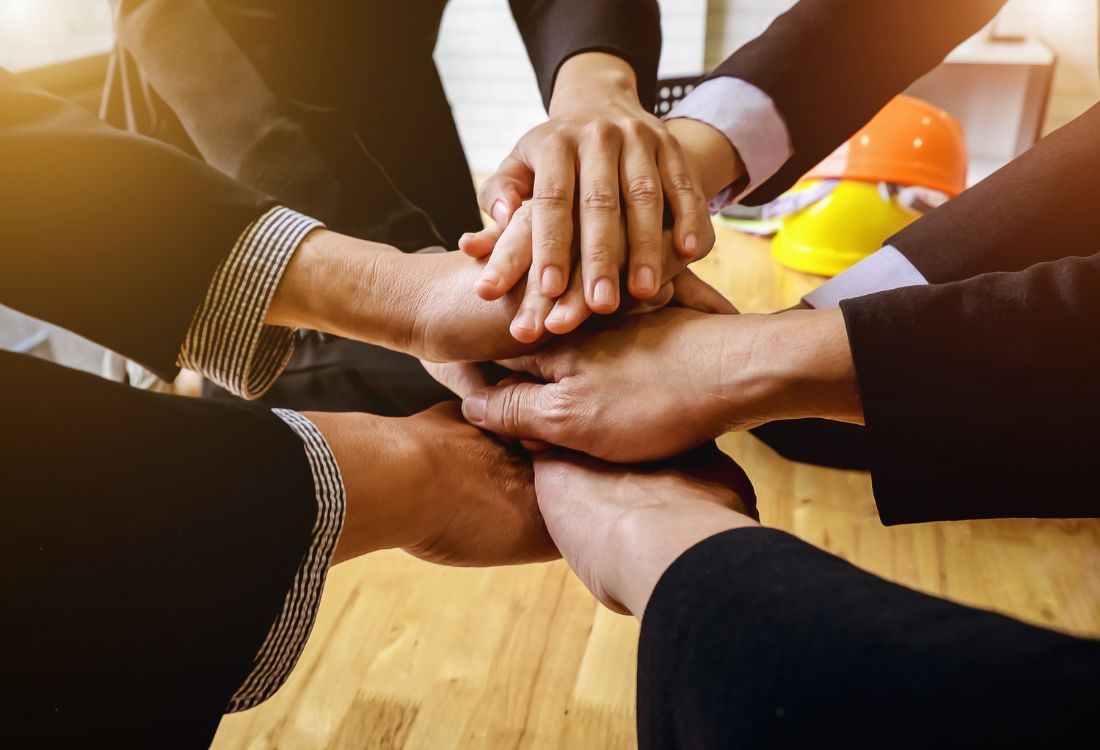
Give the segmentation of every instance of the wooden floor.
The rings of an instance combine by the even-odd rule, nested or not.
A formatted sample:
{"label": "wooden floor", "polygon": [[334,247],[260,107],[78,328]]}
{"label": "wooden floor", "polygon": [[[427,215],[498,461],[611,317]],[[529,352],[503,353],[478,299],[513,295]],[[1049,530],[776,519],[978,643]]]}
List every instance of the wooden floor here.
{"label": "wooden floor", "polygon": [[[562,563],[493,570],[453,570],[432,566],[395,551],[344,564],[330,574],[316,628],[294,675],[273,699],[253,710],[223,720],[214,748],[417,748],[437,750],[452,748],[634,748],[633,709],[637,623],[599,608]],[[1079,634],[1100,635],[1100,522],[1017,521],[948,523],[886,529],[878,523],[867,475],[791,464],[748,435],[729,435],[720,443],[743,464],[756,485],[764,523],[782,528],[885,577],[916,588]],[[769,311],[791,304],[820,280],[779,269],[770,259],[767,243],[721,229],[717,248],[696,270],[747,311]]]}

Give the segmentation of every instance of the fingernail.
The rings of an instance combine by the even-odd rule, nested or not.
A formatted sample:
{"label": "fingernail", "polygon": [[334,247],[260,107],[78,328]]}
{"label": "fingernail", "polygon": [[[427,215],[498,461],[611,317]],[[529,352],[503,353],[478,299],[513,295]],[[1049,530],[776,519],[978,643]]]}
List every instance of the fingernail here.
{"label": "fingernail", "polygon": [[472,422],[480,422],[484,420],[486,410],[487,398],[487,393],[483,391],[478,391],[469,395],[462,403],[462,411],[465,418]]}
{"label": "fingernail", "polygon": [[640,266],[637,270],[635,276],[635,284],[639,291],[649,292],[656,290],[656,280],[655,273],[652,267],[648,266]]}
{"label": "fingernail", "polygon": [[459,239],[459,244],[464,244],[469,240],[473,233],[466,232],[461,235]]}
{"label": "fingernail", "polygon": [[503,226],[506,222],[508,218],[507,207],[505,203],[502,199],[498,199],[494,204],[492,208],[491,214],[498,225]]}
{"label": "fingernail", "polygon": [[516,328],[531,331],[536,331],[538,326],[536,314],[532,310],[524,310],[519,315],[512,324]]}
{"label": "fingernail", "polygon": [[565,322],[567,318],[567,314],[565,310],[561,308],[554,308],[549,315],[547,319],[547,323],[556,323]]}
{"label": "fingernail", "polygon": [[693,233],[689,233],[684,237],[683,246],[684,253],[690,257],[694,257],[698,248],[698,241],[697,236]]}
{"label": "fingernail", "polygon": [[484,285],[489,285],[495,289],[501,286],[503,282],[503,279],[499,272],[492,269],[486,269],[481,276],[480,283]]}
{"label": "fingernail", "polygon": [[548,266],[543,269],[540,280],[542,290],[544,294],[551,296],[556,296],[560,294],[564,291],[564,276],[560,268],[556,266]]}
{"label": "fingernail", "polygon": [[603,306],[612,306],[616,305],[616,298],[614,287],[610,279],[602,278],[596,281],[593,292],[593,298],[596,304]]}

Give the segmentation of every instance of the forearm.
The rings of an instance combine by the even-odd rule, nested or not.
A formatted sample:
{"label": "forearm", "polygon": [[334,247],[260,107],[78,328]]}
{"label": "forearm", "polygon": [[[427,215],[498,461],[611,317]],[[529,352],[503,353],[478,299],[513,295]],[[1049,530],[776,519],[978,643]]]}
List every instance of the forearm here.
{"label": "forearm", "polygon": [[746,318],[718,318],[715,322],[715,351],[719,353],[717,376],[712,386],[714,408],[725,414],[729,428],[742,428],[780,419],[794,419],[815,417],[862,424],[863,413],[853,360],[843,316],[839,310],[793,310],[769,316],[757,316],[752,334],[745,336]]}
{"label": "forearm", "polygon": [[390,246],[354,239],[319,228],[306,236],[292,258],[273,298],[265,321],[271,325],[318,330],[357,339],[399,351],[408,351],[412,334],[412,310],[417,301],[412,298],[412,280],[405,271],[410,259]]}

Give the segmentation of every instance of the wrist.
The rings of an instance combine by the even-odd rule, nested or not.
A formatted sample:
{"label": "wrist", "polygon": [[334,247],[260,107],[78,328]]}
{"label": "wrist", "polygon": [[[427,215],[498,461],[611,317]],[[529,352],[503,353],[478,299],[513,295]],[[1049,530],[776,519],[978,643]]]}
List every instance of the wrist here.
{"label": "wrist", "polygon": [[[863,415],[853,361],[842,314],[839,310],[793,310],[773,315],[752,316],[756,330],[749,340],[748,351],[738,351],[730,341],[743,339],[744,332],[725,326],[726,342],[723,346],[723,375],[720,387],[728,403],[739,403],[738,412],[733,421],[743,422],[747,415],[752,426],[779,419],[821,418],[863,424]],[[729,356],[739,357],[742,363],[736,364]]]}
{"label": "wrist", "polygon": [[418,519],[413,502],[421,495],[415,485],[422,480],[416,469],[417,447],[414,431],[409,429],[409,420],[361,413],[316,413],[303,413],[323,435],[337,463],[345,489],[346,509],[343,527],[334,553],[333,564],[378,550],[409,546],[419,540]]}
{"label": "wrist", "polygon": [[609,543],[604,547],[601,580],[606,595],[641,620],[653,592],[664,573],[687,550],[709,537],[728,530],[759,525],[751,518],[708,500],[677,497],[672,505],[659,504],[629,511],[615,521],[609,534]]}
{"label": "wrist", "polygon": [[723,133],[706,123],[688,118],[675,118],[665,122],[669,132],[677,139],[687,161],[700,183],[704,196],[709,200],[745,175],[745,166],[737,150]]}
{"label": "wrist", "polygon": [[549,107],[549,115],[553,117],[563,115],[577,108],[604,107],[615,104],[623,104],[640,108],[636,75],[629,63],[617,56],[600,52],[586,52],[572,56],[563,63],[559,69]]}
{"label": "wrist", "polygon": [[331,231],[320,229],[309,233],[297,248],[280,282],[265,318],[266,324],[323,331],[404,351],[411,333],[412,321],[408,305],[399,304],[401,288],[406,285],[401,261],[406,257],[390,246],[350,238]]}

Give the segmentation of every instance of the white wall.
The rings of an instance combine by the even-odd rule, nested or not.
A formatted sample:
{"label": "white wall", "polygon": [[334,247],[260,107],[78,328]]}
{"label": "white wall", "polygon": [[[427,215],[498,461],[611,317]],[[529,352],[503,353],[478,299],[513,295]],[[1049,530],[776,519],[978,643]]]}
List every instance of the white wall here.
{"label": "white wall", "polygon": [[[492,172],[525,131],[545,120],[545,115],[532,69],[505,0],[451,0],[445,16],[435,56],[471,166],[475,172]],[[661,0],[662,24],[665,42],[660,69],[661,76],[693,75],[702,71],[707,0]]]}

